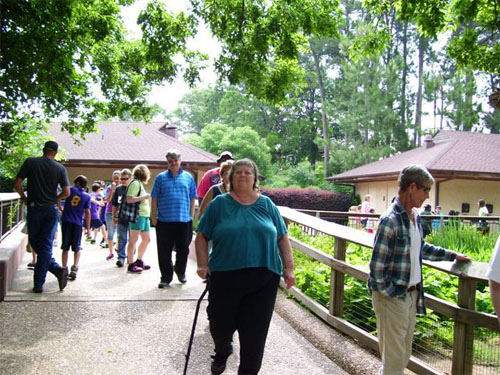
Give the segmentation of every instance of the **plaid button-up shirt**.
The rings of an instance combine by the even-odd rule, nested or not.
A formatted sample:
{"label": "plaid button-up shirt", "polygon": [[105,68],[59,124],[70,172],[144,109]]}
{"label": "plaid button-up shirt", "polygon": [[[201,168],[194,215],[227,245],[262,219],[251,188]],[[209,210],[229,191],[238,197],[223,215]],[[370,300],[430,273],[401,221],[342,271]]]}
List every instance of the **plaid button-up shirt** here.
{"label": "plaid button-up shirt", "polygon": [[[396,199],[386,212],[382,216],[375,236],[374,245],[370,266],[370,273],[368,283],[369,290],[381,292],[386,297],[405,298],[409,284],[411,264],[410,255],[411,240],[410,235],[410,217],[398,198]],[[452,262],[457,254],[452,251],[426,243],[423,239],[422,225],[420,216],[416,214],[416,223],[421,237],[420,268],[422,268],[422,259],[437,261],[447,260]],[[424,294],[421,280],[419,284],[419,295],[417,305],[417,313],[425,314]]]}

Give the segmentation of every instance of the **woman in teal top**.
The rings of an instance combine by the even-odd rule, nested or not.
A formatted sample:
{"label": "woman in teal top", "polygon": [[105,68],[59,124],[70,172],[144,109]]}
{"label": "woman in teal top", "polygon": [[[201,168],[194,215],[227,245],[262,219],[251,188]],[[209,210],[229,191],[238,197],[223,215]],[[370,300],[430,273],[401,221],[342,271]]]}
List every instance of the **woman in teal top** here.
{"label": "woman in teal top", "polygon": [[[137,273],[141,273],[143,269],[148,269],[151,267],[144,264],[142,259],[150,242],[150,195],[143,186],[149,181],[150,175],[150,171],[146,165],[140,164],[133,169],[133,181],[129,183],[126,194],[126,199],[127,203],[135,203],[139,202],[139,217],[137,223],[130,223],[130,236],[127,248],[128,272]],[[141,241],[138,247],[137,255],[137,259],[134,263],[134,259],[135,246],[140,235]]]}
{"label": "woman in teal top", "polygon": [[[260,195],[257,185],[258,170],[254,162],[249,159],[243,159],[234,162],[229,176],[230,184],[230,192],[217,197],[209,204],[198,225],[196,241],[196,250],[199,276],[204,279],[210,274],[208,306],[207,311],[210,324],[210,331],[216,347],[211,366],[212,374],[221,374],[225,369],[227,359],[232,352],[232,336],[237,329],[240,341],[240,357],[239,374],[257,374],[261,365],[268,330],[274,307],[280,276],[283,275],[287,288],[291,288],[295,282],[293,270],[293,258],[285,224],[277,208],[268,197]],[[212,241],[212,250],[208,252],[208,241]]]}

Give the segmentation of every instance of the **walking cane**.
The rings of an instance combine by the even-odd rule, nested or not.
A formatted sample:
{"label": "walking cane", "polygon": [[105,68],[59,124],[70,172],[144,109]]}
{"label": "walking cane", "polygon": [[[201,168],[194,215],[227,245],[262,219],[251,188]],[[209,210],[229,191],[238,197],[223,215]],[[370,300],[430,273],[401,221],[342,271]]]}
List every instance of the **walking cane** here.
{"label": "walking cane", "polygon": [[187,373],[188,364],[190,356],[192,344],[194,339],[195,330],[200,307],[202,301],[204,297],[208,291],[209,285],[209,278],[207,274],[206,285],[205,289],[198,300],[196,308],[195,315],[194,319],[187,351],[186,358],[183,375],[186,375]]}

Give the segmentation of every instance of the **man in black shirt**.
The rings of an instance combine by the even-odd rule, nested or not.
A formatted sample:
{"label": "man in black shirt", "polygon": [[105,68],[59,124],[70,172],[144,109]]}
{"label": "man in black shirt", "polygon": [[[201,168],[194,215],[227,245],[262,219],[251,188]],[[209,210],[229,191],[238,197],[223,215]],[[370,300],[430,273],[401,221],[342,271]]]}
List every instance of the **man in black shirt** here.
{"label": "man in black shirt", "polygon": [[[15,188],[21,197],[21,201],[28,206],[27,213],[28,235],[30,244],[37,254],[38,258],[34,272],[34,293],[42,293],[45,281],[48,270],[57,277],[60,290],[64,289],[67,283],[68,269],[60,266],[52,256],[53,241],[58,217],[57,206],[57,200],[66,198],[70,193],[69,183],[66,168],[54,159],[58,149],[58,144],[53,141],[47,141],[43,150],[43,157],[29,158],[25,160],[18,173],[15,182]],[[27,179],[27,198],[23,190],[22,185],[23,179]],[[62,189],[61,193],[57,194],[58,185]]]}

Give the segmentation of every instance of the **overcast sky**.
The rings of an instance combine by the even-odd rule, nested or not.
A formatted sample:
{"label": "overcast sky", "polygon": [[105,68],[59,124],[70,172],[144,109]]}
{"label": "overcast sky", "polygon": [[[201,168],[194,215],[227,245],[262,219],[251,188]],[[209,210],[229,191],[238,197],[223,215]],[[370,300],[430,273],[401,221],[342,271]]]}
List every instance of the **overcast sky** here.
{"label": "overcast sky", "polygon": [[[216,82],[216,75],[212,67],[213,59],[220,52],[220,46],[212,37],[205,24],[200,24],[196,38],[189,41],[187,47],[208,54],[211,58],[208,68],[201,72],[201,81],[196,87],[206,87]],[[168,83],[163,86],[154,86],[149,98],[151,104],[157,103],[168,112],[177,108],[179,101],[190,89],[181,76],[171,84]],[[145,7],[148,2],[147,0],[139,0],[131,6],[122,8],[122,15],[125,26],[129,32],[129,36],[134,39],[139,39],[141,36],[141,31],[137,23],[137,19],[140,12]],[[188,0],[164,0],[168,10],[176,13],[180,11],[187,11],[190,5]]]}

